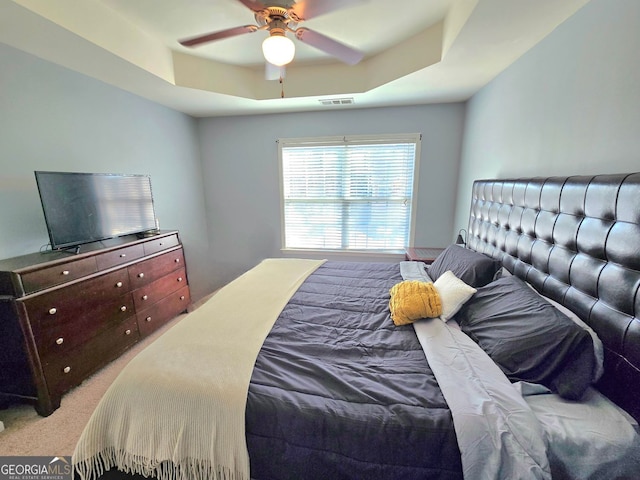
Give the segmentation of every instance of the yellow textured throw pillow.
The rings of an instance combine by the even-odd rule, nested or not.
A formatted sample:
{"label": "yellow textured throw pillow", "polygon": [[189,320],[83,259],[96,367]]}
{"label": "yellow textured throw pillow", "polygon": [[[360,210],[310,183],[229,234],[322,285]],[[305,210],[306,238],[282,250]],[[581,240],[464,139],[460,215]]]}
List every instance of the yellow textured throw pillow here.
{"label": "yellow textured throw pillow", "polygon": [[425,282],[414,280],[400,282],[393,286],[390,291],[391,296],[389,305],[392,319],[395,325],[402,325],[409,324],[417,320],[424,318],[431,318],[440,316],[442,312],[442,305],[440,296],[437,290],[431,282]]}

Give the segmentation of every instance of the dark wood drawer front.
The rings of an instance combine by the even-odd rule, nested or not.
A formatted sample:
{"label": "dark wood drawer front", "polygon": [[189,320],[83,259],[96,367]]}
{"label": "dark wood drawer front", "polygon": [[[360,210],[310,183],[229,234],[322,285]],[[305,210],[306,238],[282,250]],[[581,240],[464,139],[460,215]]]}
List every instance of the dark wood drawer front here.
{"label": "dark wood drawer front", "polygon": [[168,321],[175,317],[181,312],[186,310],[190,302],[190,295],[189,288],[186,286],[171,294],[167,297],[148,308],[137,313],[138,327],[142,338],[155,330]]}
{"label": "dark wood drawer front", "polygon": [[167,253],[138,263],[129,267],[129,276],[132,289],[136,289],[148,284],[166,275],[176,269],[184,266],[184,257],[182,247]]}
{"label": "dark wood drawer front", "polygon": [[21,276],[24,290],[26,294],[32,293],[41,290],[65,283],[97,272],[96,258],[90,257],[42,269],[22,274]]}
{"label": "dark wood drawer front", "polygon": [[99,276],[85,282],[62,288],[23,300],[28,312],[33,330],[38,330],[41,325],[47,325],[53,322],[62,321],[67,321],[82,315],[93,315],[96,310],[111,304],[113,300],[118,299],[130,291],[127,269],[121,269],[105,275]]}
{"label": "dark wood drawer front", "polygon": [[137,342],[140,337],[134,316],[124,323],[110,329],[81,346],[63,355],[58,356],[43,367],[46,380],[51,395],[59,395],[82,382],[86,377],[119,355],[130,346]]}
{"label": "dark wood drawer front", "polygon": [[185,270],[183,267],[166,276],[134,291],[133,295],[136,311],[142,310],[152,305],[174,291],[184,286],[187,282]]}
{"label": "dark wood drawer front", "polygon": [[96,257],[98,269],[103,270],[135,260],[144,256],[144,248],[142,244],[138,244],[101,254]]}
{"label": "dark wood drawer front", "polygon": [[173,247],[179,245],[179,240],[176,234],[155,239],[151,240],[144,243],[144,251],[145,255],[150,255]]}
{"label": "dark wood drawer front", "polygon": [[129,292],[118,299],[108,302],[88,311],[83,311],[73,316],[66,316],[53,320],[49,319],[45,322],[40,323],[37,328],[33,328],[34,337],[44,362],[50,355],[58,355],[86,342],[106,330],[124,322],[130,317],[135,315],[133,300]]}

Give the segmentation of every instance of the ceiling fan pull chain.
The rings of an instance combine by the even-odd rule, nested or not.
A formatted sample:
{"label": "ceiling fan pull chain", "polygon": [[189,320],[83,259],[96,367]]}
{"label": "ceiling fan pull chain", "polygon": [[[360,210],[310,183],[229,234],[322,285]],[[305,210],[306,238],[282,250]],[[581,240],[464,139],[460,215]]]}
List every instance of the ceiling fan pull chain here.
{"label": "ceiling fan pull chain", "polygon": [[281,86],[281,98],[284,98],[285,94],[284,93],[284,81],[282,75],[281,75],[279,79],[279,82]]}

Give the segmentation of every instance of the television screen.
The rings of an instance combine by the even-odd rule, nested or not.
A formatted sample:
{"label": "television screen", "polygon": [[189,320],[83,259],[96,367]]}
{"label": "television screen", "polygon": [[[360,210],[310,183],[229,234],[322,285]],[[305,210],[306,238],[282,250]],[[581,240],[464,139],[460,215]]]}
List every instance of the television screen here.
{"label": "television screen", "polygon": [[155,229],[156,223],[150,177],[146,175],[80,173],[36,171],[35,175],[52,249],[57,249]]}

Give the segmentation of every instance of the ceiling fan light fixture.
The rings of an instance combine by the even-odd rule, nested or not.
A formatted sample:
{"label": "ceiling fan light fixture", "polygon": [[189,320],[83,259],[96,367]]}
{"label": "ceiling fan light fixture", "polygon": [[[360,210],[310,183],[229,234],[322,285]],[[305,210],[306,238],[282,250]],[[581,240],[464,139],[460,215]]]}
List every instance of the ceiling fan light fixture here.
{"label": "ceiling fan light fixture", "polygon": [[262,44],[263,55],[268,62],[277,66],[283,66],[289,64],[293,59],[295,55],[295,45],[292,40],[283,35],[277,34],[272,34],[264,40]]}

